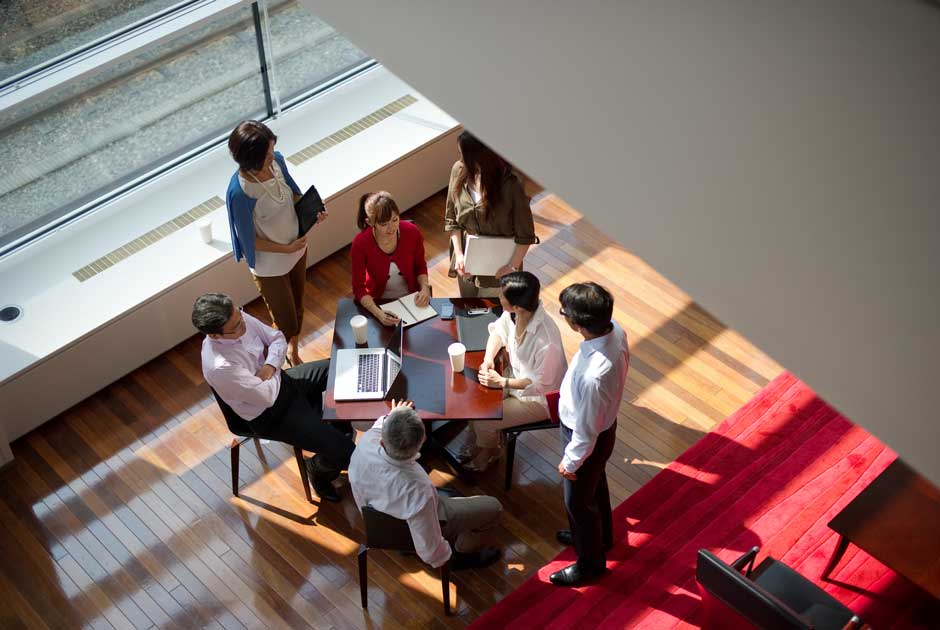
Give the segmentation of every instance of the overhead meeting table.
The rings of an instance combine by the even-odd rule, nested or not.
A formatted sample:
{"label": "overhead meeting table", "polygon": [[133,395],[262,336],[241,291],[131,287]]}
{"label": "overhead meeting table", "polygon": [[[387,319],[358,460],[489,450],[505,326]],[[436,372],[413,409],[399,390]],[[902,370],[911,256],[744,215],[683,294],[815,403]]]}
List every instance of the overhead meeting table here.
{"label": "overhead meeting table", "polygon": [[[440,440],[448,432],[448,421],[500,421],[502,417],[502,390],[489,388],[480,384],[477,379],[477,372],[484,356],[484,351],[467,352],[463,371],[457,374],[452,371],[447,349],[458,338],[456,320],[442,320],[439,316],[403,329],[402,374],[385,400],[357,401],[335,401],[334,396],[336,355],[338,350],[346,348],[384,348],[394,334],[394,327],[384,326],[352,299],[343,299],[338,302],[331,352],[331,367],[324,402],[323,419],[329,421],[372,421],[387,413],[391,406],[391,399],[413,401],[416,410],[429,427],[428,443],[430,447],[440,451],[457,470],[461,471],[453,455]],[[431,305],[440,313],[443,303],[454,303],[458,315],[470,307],[493,306],[496,302],[480,299],[432,298]],[[354,315],[364,315],[368,320],[368,338],[366,345],[357,345],[349,321]]]}

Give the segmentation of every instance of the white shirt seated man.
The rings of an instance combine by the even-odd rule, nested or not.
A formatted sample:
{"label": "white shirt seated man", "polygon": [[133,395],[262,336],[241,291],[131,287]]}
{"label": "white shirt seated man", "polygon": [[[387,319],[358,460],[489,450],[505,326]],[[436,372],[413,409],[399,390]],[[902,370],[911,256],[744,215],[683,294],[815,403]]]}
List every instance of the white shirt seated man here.
{"label": "white shirt seated man", "polygon": [[496,548],[482,548],[482,534],[498,524],[502,508],[500,501],[490,496],[458,497],[439,496],[426,471],[416,462],[425,439],[424,424],[409,402],[394,402],[389,414],[378,419],[361,437],[352,456],[348,471],[348,477],[357,506],[367,506],[408,523],[418,557],[433,567],[439,567],[450,559],[452,568],[458,569],[488,566],[502,555]]}

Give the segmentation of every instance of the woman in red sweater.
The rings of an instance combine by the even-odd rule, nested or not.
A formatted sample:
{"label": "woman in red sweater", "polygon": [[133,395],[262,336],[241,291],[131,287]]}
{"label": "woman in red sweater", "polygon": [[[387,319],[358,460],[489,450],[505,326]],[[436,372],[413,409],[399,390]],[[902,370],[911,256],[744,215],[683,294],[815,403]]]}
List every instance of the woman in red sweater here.
{"label": "woman in red sweater", "polygon": [[380,191],[363,195],[360,200],[357,224],[361,231],[353,240],[351,249],[353,290],[355,299],[384,325],[395,325],[399,320],[394,314],[384,311],[376,304],[376,300],[394,299],[418,291],[415,301],[418,306],[427,306],[430,299],[430,289],[422,234],[413,223],[400,221],[400,210],[389,192]]}

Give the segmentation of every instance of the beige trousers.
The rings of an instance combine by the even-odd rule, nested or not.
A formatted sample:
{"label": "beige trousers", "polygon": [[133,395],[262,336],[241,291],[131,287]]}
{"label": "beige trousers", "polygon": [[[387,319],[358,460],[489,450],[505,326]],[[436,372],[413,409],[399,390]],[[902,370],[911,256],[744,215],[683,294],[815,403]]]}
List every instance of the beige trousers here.
{"label": "beige trousers", "polygon": [[495,448],[500,446],[500,431],[506,428],[534,422],[548,418],[548,414],[544,407],[538,402],[523,401],[507,393],[503,397],[503,416],[502,421],[483,421],[469,422],[470,429],[475,438],[476,445],[481,448]]}
{"label": "beige trousers", "polygon": [[481,549],[486,532],[494,528],[498,524],[502,510],[502,505],[496,498],[488,496],[458,497],[450,497],[439,495],[438,516],[441,523],[442,535],[453,544],[456,550],[463,553],[471,553]]}

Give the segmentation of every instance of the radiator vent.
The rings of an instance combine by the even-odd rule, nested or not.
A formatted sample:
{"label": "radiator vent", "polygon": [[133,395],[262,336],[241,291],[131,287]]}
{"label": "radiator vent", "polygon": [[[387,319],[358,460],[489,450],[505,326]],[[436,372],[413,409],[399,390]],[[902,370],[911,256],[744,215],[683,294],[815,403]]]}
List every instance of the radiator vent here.
{"label": "radiator vent", "polygon": [[301,150],[287,157],[287,159],[292,165],[297,166],[332,147],[341,143],[418,101],[414,96],[407,94],[336,132]]}
{"label": "radiator vent", "polygon": [[215,210],[223,206],[224,202],[220,197],[215,196],[188,211],[114,250],[71,274],[82,283],[114,265]]}

